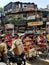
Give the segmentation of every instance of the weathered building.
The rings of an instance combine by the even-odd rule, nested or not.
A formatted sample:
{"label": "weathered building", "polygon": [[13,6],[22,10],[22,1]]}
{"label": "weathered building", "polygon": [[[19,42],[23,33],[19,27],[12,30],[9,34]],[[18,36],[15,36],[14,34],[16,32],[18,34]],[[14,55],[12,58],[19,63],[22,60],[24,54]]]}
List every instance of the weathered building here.
{"label": "weathered building", "polygon": [[[34,3],[30,3],[29,1],[29,3],[15,2],[11,2],[4,7],[4,8],[6,20],[5,24],[6,23],[13,23],[15,25],[15,29],[18,31],[23,31],[23,32],[30,29],[31,30],[32,28],[32,31],[34,27],[38,27],[38,28],[42,26],[45,27],[46,23],[45,23],[47,20],[47,16],[49,12],[49,10],[48,12],[46,8],[46,10],[44,9],[38,9],[37,5]],[[39,27],[37,23],[36,24],[36,25],[31,24],[33,25],[32,26],[28,26],[28,22],[42,22],[43,23],[44,21],[44,24],[40,25],[39,23]]]}

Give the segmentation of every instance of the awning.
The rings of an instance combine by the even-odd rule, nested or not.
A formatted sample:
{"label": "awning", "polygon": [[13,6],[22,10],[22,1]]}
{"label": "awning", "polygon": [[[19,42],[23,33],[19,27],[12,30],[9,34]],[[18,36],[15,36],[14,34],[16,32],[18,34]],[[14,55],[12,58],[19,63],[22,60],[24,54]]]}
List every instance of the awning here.
{"label": "awning", "polygon": [[29,22],[27,23],[29,27],[30,26],[38,26],[43,25],[43,22],[39,22],[41,21],[37,22]]}

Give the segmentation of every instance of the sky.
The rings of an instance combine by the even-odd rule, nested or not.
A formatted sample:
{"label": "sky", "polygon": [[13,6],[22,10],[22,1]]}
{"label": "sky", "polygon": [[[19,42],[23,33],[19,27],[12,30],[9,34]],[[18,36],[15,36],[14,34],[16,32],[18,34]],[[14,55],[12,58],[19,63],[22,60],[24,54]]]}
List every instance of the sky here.
{"label": "sky", "polygon": [[23,2],[32,2],[30,3],[35,2],[33,3],[37,4],[38,8],[46,8],[47,5],[49,5],[49,0],[0,0],[0,7],[3,7],[10,2],[14,2],[18,1]]}

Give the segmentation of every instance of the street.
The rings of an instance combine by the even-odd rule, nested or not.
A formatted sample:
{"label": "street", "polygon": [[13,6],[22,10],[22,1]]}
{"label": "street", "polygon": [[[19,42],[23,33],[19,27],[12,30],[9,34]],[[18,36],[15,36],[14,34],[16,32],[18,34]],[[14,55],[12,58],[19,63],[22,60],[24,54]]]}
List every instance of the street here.
{"label": "street", "polygon": [[[40,57],[35,58],[33,57],[32,59],[30,59],[30,61],[26,61],[26,65],[49,65],[49,56],[47,58],[44,58],[42,57],[41,59]],[[0,65],[6,65],[6,64],[4,64],[4,63],[0,62]],[[17,65],[17,64],[13,64],[13,65]],[[11,65],[12,65],[12,64]]]}
{"label": "street", "polygon": [[[32,0],[34,1],[30,0],[14,0],[16,1],[12,0],[1,0],[0,3],[0,61],[4,61],[4,62],[0,62],[0,65],[18,65],[16,64],[20,65],[49,65],[49,0]],[[3,63],[6,62],[8,64]],[[26,60],[26,64],[25,63]]]}
{"label": "street", "polygon": [[39,59],[34,59],[31,61],[25,64],[28,65],[49,65],[49,59],[41,59],[37,58]]}

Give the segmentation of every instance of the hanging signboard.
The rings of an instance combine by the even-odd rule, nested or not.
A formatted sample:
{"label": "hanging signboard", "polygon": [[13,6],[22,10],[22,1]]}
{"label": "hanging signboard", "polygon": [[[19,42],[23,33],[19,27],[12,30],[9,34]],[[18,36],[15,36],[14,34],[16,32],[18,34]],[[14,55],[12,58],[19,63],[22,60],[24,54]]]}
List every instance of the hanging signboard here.
{"label": "hanging signboard", "polygon": [[28,26],[36,26],[43,25],[43,22],[30,22],[29,21]]}

